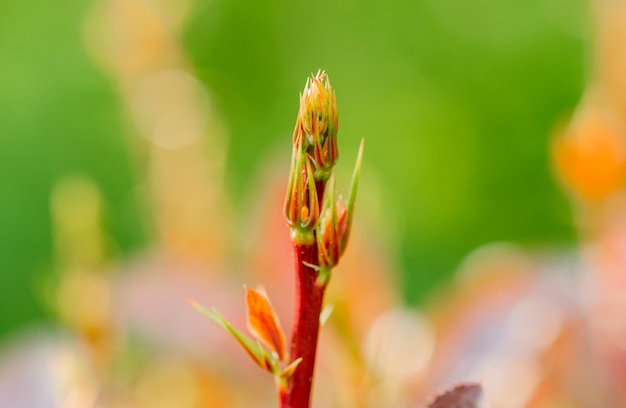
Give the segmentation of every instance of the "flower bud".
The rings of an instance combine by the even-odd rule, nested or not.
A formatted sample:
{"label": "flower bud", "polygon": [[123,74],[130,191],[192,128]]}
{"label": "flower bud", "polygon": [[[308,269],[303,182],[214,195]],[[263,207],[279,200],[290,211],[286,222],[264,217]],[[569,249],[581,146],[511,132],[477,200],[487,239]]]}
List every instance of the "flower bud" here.
{"label": "flower bud", "polygon": [[316,234],[318,246],[319,265],[331,268],[337,264],[344,248],[340,247],[341,239],[346,232],[347,210],[341,198],[335,200],[334,194],[335,184],[334,178],[332,175],[327,185],[327,191],[325,194],[324,205],[322,210],[318,229]]}
{"label": "flower bud", "polygon": [[297,144],[294,148],[292,163],[284,210],[285,215],[288,224],[294,233],[301,233],[312,232],[316,226],[319,215],[319,206],[312,165],[308,156],[303,150],[302,144]]}
{"label": "flower bud", "polygon": [[318,227],[316,235],[318,247],[318,255],[320,267],[332,268],[337,265],[346,248],[351,229],[354,207],[358,186],[363,150],[363,140],[359,149],[351,184],[350,195],[346,206],[341,197],[335,200],[335,180],[332,174],[328,181],[325,194]]}
{"label": "flower bud", "polygon": [[327,180],[333,167],[336,163],[339,157],[337,142],[338,120],[338,114],[335,94],[324,71],[320,71],[317,75],[313,75],[308,79],[303,92],[300,97],[300,107],[293,139],[294,145],[303,144],[304,149],[312,157],[316,180]]}

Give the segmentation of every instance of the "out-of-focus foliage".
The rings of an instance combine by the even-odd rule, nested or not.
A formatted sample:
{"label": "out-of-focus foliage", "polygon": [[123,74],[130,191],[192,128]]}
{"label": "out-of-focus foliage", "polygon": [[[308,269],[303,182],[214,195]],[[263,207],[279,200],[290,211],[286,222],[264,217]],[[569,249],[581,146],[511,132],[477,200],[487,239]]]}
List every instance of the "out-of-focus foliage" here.
{"label": "out-of-focus foliage", "polygon": [[[191,19],[182,33],[193,68],[206,86],[225,124],[228,141],[226,184],[238,212],[249,210],[255,176],[268,154],[278,148],[287,172],[288,149],[302,78],[319,68],[328,70],[338,94],[340,117],[339,147],[342,152],[352,152],[363,136],[367,141],[358,214],[392,239],[401,258],[405,296],[414,301],[451,272],[465,253],[483,243],[504,240],[532,243],[557,242],[572,238],[568,210],[550,175],[546,145],[555,119],[572,112],[584,84],[587,10],[582,0],[464,2],[460,0],[333,2],[247,1],[199,0],[192,4]],[[138,247],[150,231],[139,208],[132,150],[129,146],[117,88],[88,57],[83,33],[90,2],[74,1],[55,3],[25,1],[0,1],[0,304],[0,334],[40,315],[34,293],[36,278],[50,271],[52,237],[48,207],[51,187],[60,177],[77,172],[88,174],[103,191],[107,226],[123,255]],[[353,158],[345,155],[338,166],[348,175]]]}
{"label": "out-of-focus foliage", "polygon": [[143,241],[138,208],[132,193],[135,188],[115,89],[88,57],[83,41],[82,29],[90,2],[76,1],[53,3],[28,0],[24,1],[0,1],[0,257],[0,334],[41,315],[41,303],[35,294],[39,278],[51,270],[52,237],[50,214],[50,197],[53,184],[65,175],[82,172],[95,179],[105,193],[107,206],[107,228],[113,232],[116,241],[126,252]]}

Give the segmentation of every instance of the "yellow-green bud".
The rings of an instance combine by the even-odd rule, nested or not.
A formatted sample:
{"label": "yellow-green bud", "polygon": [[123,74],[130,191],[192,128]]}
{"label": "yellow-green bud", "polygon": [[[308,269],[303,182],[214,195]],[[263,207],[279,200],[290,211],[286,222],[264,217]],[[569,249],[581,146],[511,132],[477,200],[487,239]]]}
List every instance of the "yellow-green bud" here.
{"label": "yellow-green bud", "polygon": [[313,171],[309,156],[303,149],[303,145],[296,145],[293,152],[292,163],[288,187],[286,197],[284,211],[287,222],[290,228],[297,233],[294,237],[299,237],[299,240],[308,241],[312,240],[312,231],[316,226],[319,215],[319,206],[316,187],[313,175]]}
{"label": "yellow-green bud", "polygon": [[333,167],[336,163],[339,157],[337,142],[337,133],[339,125],[336,98],[335,94],[330,84],[328,77],[324,71],[319,71],[317,75],[313,75],[308,79],[300,99],[300,108],[293,139],[294,144],[303,144],[304,150],[312,157],[316,180],[327,180]]}

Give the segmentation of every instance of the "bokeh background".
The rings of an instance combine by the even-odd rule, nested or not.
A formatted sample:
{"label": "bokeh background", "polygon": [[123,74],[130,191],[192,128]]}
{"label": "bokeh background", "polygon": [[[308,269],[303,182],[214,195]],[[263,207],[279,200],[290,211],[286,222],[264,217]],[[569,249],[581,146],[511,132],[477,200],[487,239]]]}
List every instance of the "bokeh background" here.
{"label": "bokeh background", "polygon": [[[326,70],[336,91],[340,113],[340,180],[345,187],[360,138],[367,139],[357,217],[379,240],[398,267],[402,298],[418,305],[433,289],[447,280],[465,255],[485,242],[511,241],[529,248],[555,247],[571,245],[575,236],[568,204],[551,171],[548,139],[560,122],[567,119],[580,99],[587,76],[592,35],[589,5],[582,0],[516,1],[481,0],[475,3],[456,0],[310,2],[201,0],[169,6],[175,26],[170,40],[177,43],[188,72],[204,85],[207,103],[223,135],[219,157],[224,161],[220,181],[237,229],[223,240],[244,242],[259,176],[270,164],[287,173],[290,149],[289,142],[305,77],[320,68]],[[0,338],[24,326],[50,317],[39,289],[56,268],[50,205],[54,184],[77,172],[91,178],[101,191],[109,257],[121,261],[140,253],[154,237],[154,226],[148,219],[141,176],[142,157],[127,134],[136,132],[123,107],[123,87],[92,41],[93,23],[105,2],[86,1],[44,2],[0,0]],[[229,257],[237,258],[244,250],[230,243]]]}

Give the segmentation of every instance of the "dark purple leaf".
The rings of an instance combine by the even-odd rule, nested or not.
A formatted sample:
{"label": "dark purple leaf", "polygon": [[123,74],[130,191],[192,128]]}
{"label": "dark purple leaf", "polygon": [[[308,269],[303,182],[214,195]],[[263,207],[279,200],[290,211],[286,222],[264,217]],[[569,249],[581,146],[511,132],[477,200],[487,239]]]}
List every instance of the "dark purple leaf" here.
{"label": "dark purple leaf", "polygon": [[457,385],[436,395],[426,406],[428,408],[486,408],[486,404],[484,398],[482,386],[475,383],[466,383]]}

